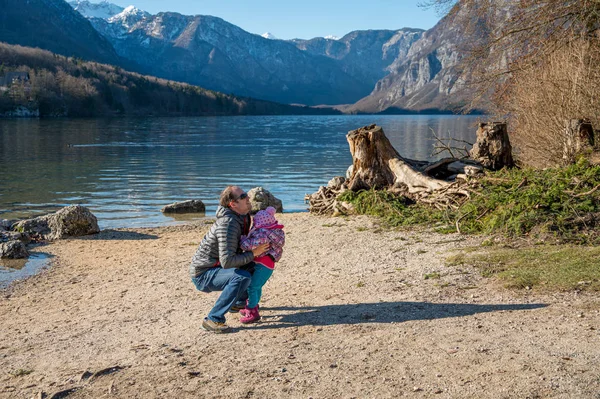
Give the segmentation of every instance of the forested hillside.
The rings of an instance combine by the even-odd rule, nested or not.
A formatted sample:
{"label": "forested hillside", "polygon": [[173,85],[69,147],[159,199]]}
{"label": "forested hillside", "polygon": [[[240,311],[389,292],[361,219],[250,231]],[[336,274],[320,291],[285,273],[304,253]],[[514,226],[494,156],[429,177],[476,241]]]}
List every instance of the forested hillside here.
{"label": "forested hillside", "polygon": [[0,78],[13,71],[28,72],[28,80],[13,83],[0,91],[0,115],[11,111],[20,106],[33,110],[39,109],[40,116],[86,116],[139,115],[238,115],[261,114],[321,114],[338,112],[330,109],[321,109],[293,106],[224,94],[187,84],[170,81],[125,71],[118,67],[62,56],[43,50],[0,43]]}
{"label": "forested hillside", "polygon": [[110,43],[96,31],[89,21],[77,12],[63,0],[2,0],[0,16],[0,41],[8,43],[31,47],[37,47],[67,56],[73,56],[104,63],[126,65],[126,61],[119,57]]}

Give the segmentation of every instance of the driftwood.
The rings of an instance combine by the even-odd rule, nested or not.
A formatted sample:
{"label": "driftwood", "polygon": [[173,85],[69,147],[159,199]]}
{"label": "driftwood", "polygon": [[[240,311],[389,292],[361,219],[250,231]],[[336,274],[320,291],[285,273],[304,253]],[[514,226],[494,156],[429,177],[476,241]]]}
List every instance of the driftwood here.
{"label": "driftwood", "polygon": [[329,183],[328,187],[322,187],[314,194],[307,196],[312,213],[321,214],[344,213],[349,209],[348,204],[341,203],[336,199],[340,193],[346,190],[388,189],[396,193],[403,195],[413,201],[428,204],[439,209],[458,208],[471,194],[468,183],[469,177],[482,172],[481,165],[471,160],[448,158],[431,163],[402,157],[391,144],[380,126],[371,125],[348,132],[347,137],[353,160],[346,179],[337,178],[336,184]]}

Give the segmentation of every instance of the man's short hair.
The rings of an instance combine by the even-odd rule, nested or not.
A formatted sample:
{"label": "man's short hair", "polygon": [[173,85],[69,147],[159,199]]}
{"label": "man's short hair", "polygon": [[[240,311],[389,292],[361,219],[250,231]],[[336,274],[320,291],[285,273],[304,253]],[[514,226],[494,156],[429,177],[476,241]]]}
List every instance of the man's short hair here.
{"label": "man's short hair", "polygon": [[229,207],[230,202],[234,201],[237,199],[232,190],[238,186],[227,186],[222,192],[220,196],[220,200],[219,202],[221,206],[225,207]]}

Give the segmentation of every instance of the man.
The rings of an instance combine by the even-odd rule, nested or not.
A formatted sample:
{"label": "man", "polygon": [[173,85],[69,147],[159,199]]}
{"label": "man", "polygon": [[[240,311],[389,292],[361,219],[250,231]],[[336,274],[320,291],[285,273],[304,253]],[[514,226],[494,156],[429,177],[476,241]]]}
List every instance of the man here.
{"label": "man", "polygon": [[250,227],[250,215],[251,205],[247,194],[239,186],[228,186],[220,195],[220,204],[216,213],[217,219],[203,239],[192,260],[190,271],[193,282],[198,290],[205,292],[222,291],[214,306],[202,323],[202,328],[208,331],[219,333],[229,332],[230,328],[226,324],[225,314],[229,311],[239,298],[245,297],[247,288],[251,280],[251,272],[254,258],[269,249],[266,243],[251,251],[241,251],[240,246],[240,239],[242,234],[247,235]]}

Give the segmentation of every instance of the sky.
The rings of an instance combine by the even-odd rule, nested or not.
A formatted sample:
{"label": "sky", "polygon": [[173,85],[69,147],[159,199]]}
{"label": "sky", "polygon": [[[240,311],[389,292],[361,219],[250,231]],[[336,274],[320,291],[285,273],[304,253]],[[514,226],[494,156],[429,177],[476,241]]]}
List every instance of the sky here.
{"label": "sky", "polygon": [[[341,37],[354,30],[382,29],[396,30],[405,27],[428,29],[434,26],[440,18],[434,9],[426,10],[418,6],[419,0],[241,0],[107,0],[111,3],[124,7],[130,5],[154,14],[163,11],[177,12],[186,15],[211,15],[219,17],[249,32],[259,34],[269,32],[278,38],[286,40],[294,38],[307,39],[331,35]],[[95,4],[101,0],[90,0]]]}

